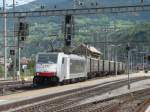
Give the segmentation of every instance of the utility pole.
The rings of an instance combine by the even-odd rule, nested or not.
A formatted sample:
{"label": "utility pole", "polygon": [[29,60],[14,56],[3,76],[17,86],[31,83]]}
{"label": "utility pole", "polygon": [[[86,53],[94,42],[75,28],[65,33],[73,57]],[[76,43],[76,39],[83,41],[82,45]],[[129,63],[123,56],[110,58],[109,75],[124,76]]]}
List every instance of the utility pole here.
{"label": "utility pole", "polygon": [[[14,69],[13,67],[14,70],[14,74],[13,78],[15,79],[16,75],[16,47],[14,47],[14,64],[13,62],[14,66],[13,65]],[[14,42],[14,46],[16,46],[16,39],[15,35],[16,37],[15,33],[16,35],[15,26],[15,14],[13,14],[14,18],[13,20],[14,22],[14,29],[13,27],[14,32],[13,36]],[[15,12],[15,0],[13,0],[13,12]]]}
{"label": "utility pole", "polygon": [[145,54],[143,53],[142,57],[142,61],[143,65],[142,63],[143,67],[143,72],[145,69],[145,64],[144,66],[145,62],[145,58],[144,60]]}
{"label": "utility pole", "polygon": [[18,52],[18,62],[17,75],[17,80],[21,79],[20,78],[20,29],[22,29],[22,26],[20,24],[21,19],[20,21],[21,18],[18,18],[19,25],[18,26],[18,38],[17,42]]}
{"label": "utility pole", "polygon": [[128,70],[127,69],[128,73],[128,90],[130,90],[130,47],[129,42],[126,48],[127,52],[127,68]]}
{"label": "utility pole", "polygon": [[132,56],[133,58],[132,54],[133,56],[133,52],[131,52],[130,57],[130,69],[132,74],[133,70],[133,61]]}
{"label": "utility pole", "polygon": [[20,34],[20,27],[22,30],[22,26],[20,24],[21,18],[18,18],[19,23],[18,28],[19,35],[18,36],[18,44],[17,42],[18,46],[17,44],[18,48],[18,65],[17,76],[17,80],[21,79],[20,78],[20,66],[21,68],[20,61],[20,37],[21,39]]}
{"label": "utility pole", "polygon": [[128,89],[130,89],[130,51],[128,51]]}
{"label": "utility pole", "polygon": [[117,52],[118,54],[117,50],[118,52],[118,47],[122,45],[120,44],[118,45],[111,45],[111,47],[114,47],[114,54],[115,66],[115,73],[117,77],[118,73],[118,71],[117,73],[118,69],[118,56]]}
{"label": "utility pole", "polygon": [[118,69],[118,65],[117,54],[117,47],[116,45],[115,54],[116,54],[115,57],[115,63],[116,61],[115,68],[116,68],[115,71],[116,77],[118,74],[117,73]]}
{"label": "utility pole", "polygon": [[3,0],[3,5],[4,19],[4,67],[5,65],[4,70],[5,68],[4,72],[5,70],[5,79],[7,79],[7,22],[6,9],[6,0]]}
{"label": "utility pole", "polygon": [[108,45],[107,40],[108,42],[107,37],[107,33],[108,27],[107,25],[105,29],[104,27],[104,31],[105,35],[104,33],[105,37],[104,50],[104,59],[107,59],[108,53],[108,47],[107,43]]}

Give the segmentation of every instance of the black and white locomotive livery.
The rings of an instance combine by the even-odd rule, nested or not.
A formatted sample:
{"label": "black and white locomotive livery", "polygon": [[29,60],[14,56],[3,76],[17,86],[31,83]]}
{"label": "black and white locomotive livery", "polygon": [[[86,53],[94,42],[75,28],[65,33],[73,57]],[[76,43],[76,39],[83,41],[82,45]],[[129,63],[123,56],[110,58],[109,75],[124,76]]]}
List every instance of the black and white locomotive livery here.
{"label": "black and white locomotive livery", "polygon": [[[125,64],[121,62],[116,62],[112,61],[104,60],[97,59],[83,56],[79,56],[74,54],[65,54],[62,52],[57,53],[53,52],[51,53],[38,53],[36,57],[36,63],[35,72],[36,72],[34,77],[33,82],[36,86],[37,84],[50,83],[56,83],[60,82],[61,83],[70,81],[74,80],[75,81],[84,80],[88,78],[92,78],[98,76],[102,76],[110,74],[112,75],[115,74],[116,70],[119,75],[125,71]],[[117,69],[115,68],[117,67]],[[116,65],[117,63],[117,66]]]}

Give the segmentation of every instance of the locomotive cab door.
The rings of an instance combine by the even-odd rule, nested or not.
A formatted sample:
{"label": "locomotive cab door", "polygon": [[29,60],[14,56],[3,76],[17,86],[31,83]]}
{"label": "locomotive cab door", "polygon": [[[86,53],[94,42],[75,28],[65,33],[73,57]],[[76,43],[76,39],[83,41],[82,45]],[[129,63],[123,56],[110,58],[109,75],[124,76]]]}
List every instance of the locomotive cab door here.
{"label": "locomotive cab door", "polygon": [[67,57],[63,57],[62,59],[61,72],[61,78],[62,80],[66,79],[67,75]]}

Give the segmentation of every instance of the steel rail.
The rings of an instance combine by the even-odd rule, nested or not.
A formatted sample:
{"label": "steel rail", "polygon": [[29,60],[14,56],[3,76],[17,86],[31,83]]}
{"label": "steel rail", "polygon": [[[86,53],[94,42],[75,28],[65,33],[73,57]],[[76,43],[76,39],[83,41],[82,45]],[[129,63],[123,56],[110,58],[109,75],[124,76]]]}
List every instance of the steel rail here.
{"label": "steel rail", "polygon": [[[31,103],[33,104],[29,106],[24,108],[25,107],[18,109],[20,110],[16,109],[15,108],[15,112],[27,111],[31,110],[32,111],[37,111],[42,109],[42,110],[46,112],[46,111],[49,112],[50,110],[54,110],[54,111],[58,109],[62,109],[62,108],[66,107],[66,103],[68,107],[69,106],[71,106],[75,104],[80,101],[84,101],[83,100],[88,98],[91,97],[102,94],[103,93],[105,93],[109,91],[110,90],[115,89],[124,85],[125,83],[126,85],[126,81],[122,81],[124,82],[121,82],[117,84],[113,84],[112,86],[107,86],[107,85],[100,87],[102,86],[98,87],[90,88],[83,90],[85,89],[82,89],[73,93],[72,95],[72,93],[70,94],[71,93],[67,94],[69,95],[65,94],[66,96],[61,98],[59,97],[55,99],[51,100],[48,98],[47,98],[45,102],[40,103],[40,102],[37,104],[35,104]],[[53,104],[58,104],[54,107],[51,107],[50,105]],[[71,99],[76,99],[70,103],[69,103]],[[132,80],[133,82],[138,80]],[[61,103],[63,105],[58,105]],[[47,101],[47,99],[48,99],[50,100]],[[33,100],[32,100],[32,101],[36,102]],[[61,95],[63,95],[62,93]],[[20,103],[19,104],[20,106]],[[47,106],[48,105],[50,106]]]}
{"label": "steel rail", "polygon": [[27,87],[31,87],[32,83],[32,81],[18,81],[16,82],[12,82],[0,83],[0,97],[2,95],[11,94],[18,91],[18,89],[24,88]]}
{"label": "steel rail", "polygon": [[[80,105],[80,104],[76,106],[66,108],[59,110],[59,109],[58,107],[58,111],[54,111],[57,112],[82,112],[86,111],[87,112],[118,112],[118,111],[120,108],[120,106],[125,105],[127,104],[125,103],[132,102],[134,100],[140,100],[137,98],[140,98],[144,96],[149,94],[150,93],[146,93],[144,92],[148,90],[147,89],[145,90],[136,91],[132,93],[128,93],[123,95],[117,96],[103,100],[98,101],[96,102],[92,102],[85,104]],[[49,111],[44,111],[47,112]]]}

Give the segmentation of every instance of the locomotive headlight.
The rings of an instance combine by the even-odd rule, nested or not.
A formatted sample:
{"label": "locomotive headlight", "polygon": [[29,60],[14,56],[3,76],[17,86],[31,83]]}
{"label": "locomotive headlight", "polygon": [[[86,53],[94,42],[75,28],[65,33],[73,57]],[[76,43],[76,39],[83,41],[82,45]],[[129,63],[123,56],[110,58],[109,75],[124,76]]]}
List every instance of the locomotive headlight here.
{"label": "locomotive headlight", "polygon": [[36,75],[39,75],[39,73],[36,73]]}

